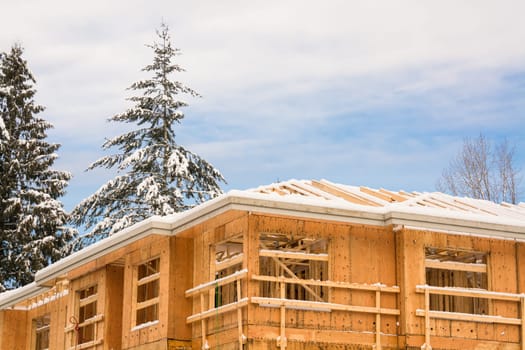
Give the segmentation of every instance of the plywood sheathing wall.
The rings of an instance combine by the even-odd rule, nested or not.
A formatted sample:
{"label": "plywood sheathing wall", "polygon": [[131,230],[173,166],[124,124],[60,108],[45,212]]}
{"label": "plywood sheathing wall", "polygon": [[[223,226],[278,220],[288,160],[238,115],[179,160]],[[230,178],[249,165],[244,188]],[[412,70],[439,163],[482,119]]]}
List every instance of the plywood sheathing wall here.
{"label": "plywood sheathing wall", "polygon": [[185,238],[174,236],[170,238],[170,255],[169,278],[170,287],[169,288],[169,303],[167,308],[168,314],[168,331],[167,335],[169,339],[187,341],[191,340],[191,325],[186,324],[186,317],[191,314],[192,308],[192,304],[190,299],[185,298],[185,291],[192,287],[193,280],[192,276],[193,266],[193,240],[190,238]]}
{"label": "plywood sheathing wall", "polygon": [[[128,250],[125,259],[123,305],[122,334],[122,345],[123,349],[135,347],[140,345],[162,341],[166,343],[168,324],[169,284],[169,268],[170,260],[169,256],[170,244],[169,237],[156,235],[152,235],[140,241],[138,245],[133,245],[133,250]],[[135,328],[133,321],[133,316],[136,309],[136,274],[137,266],[155,258],[160,258],[159,301],[159,307],[158,322],[148,327],[141,327]]]}
{"label": "plywood sheathing wall", "polygon": [[25,344],[29,337],[27,323],[28,316],[26,311],[22,310],[0,310],[0,348],[2,349],[25,350],[29,344]]}
{"label": "plywood sheathing wall", "polygon": [[[28,334],[25,338],[19,334],[17,337],[17,342],[24,338],[26,341],[26,349],[30,349],[35,340],[34,337],[32,320],[43,316],[49,313],[50,319],[49,348],[52,349],[60,349],[64,348],[64,329],[67,325],[69,316],[68,313],[68,294],[64,294],[67,290],[63,288],[59,288],[60,296],[55,295],[52,300],[48,299],[44,304],[28,305],[29,309],[27,312],[27,320],[25,326],[25,334]],[[18,335],[21,328],[15,328]],[[10,349],[8,346],[4,349]]]}
{"label": "plywood sheathing wall", "polygon": [[[424,247],[431,247],[449,248],[488,252],[488,274],[489,290],[503,292],[518,293],[518,282],[522,283],[517,276],[522,275],[524,268],[520,264],[521,253],[523,249],[523,242],[519,243],[514,241],[465,235],[458,235],[408,229],[397,229],[396,234],[396,245],[398,265],[397,270],[402,293],[399,303],[401,312],[401,319],[400,335],[406,337],[407,346],[421,346],[424,342],[424,319],[415,315],[415,310],[424,306],[424,295],[416,292],[414,286],[425,283]],[[431,326],[432,344],[434,348],[455,349],[463,349],[472,348],[478,345],[485,346],[495,345],[494,341],[514,343],[519,343],[519,327],[511,325],[497,325],[469,322],[441,320],[431,320]],[[490,303],[490,313],[506,317],[518,317],[518,311],[516,303],[497,301]],[[518,273],[519,265],[522,273]]]}
{"label": "plywood sheathing wall", "polygon": [[[179,234],[180,237],[193,237],[193,278],[192,285],[186,289],[215,280],[215,245],[228,239],[239,235],[245,236],[247,232],[248,222],[248,213],[241,211],[230,211],[214,217]],[[232,312],[205,320],[206,337],[210,347],[221,346],[221,349],[225,349],[224,345],[230,343],[235,347],[238,338],[237,333],[237,322],[236,313]],[[193,348],[198,349],[202,347],[201,341],[202,337],[201,331],[202,327],[200,322],[196,322],[192,324],[192,330]],[[201,305],[199,297],[195,297],[187,300],[192,303],[192,315],[201,312]],[[214,301],[212,292],[208,297],[204,299],[204,309],[208,309]],[[246,295],[247,286],[244,282],[243,286],[242,295]],[[246,320],[246,310],[243,310],[243,319]],[[247,249],[248,245],[244,244],[243,249]]]}
{"label": "plywood sheathing wall", "polygon": [[[250,223],[250,244],[256,245],[260,232],[274,232],[292,235],[303,235],[313,238],[324,238],[328,239],[329,269],[328,280],[341,282],[373,284],[380,283],[392,286],[396,284],[394,233],[388,228],[334,223],[330,222],[289,218],[280,216],[258,215],[253,214]],[[342,344],[357,343],[374,344],[375,316],[359,313],[352,313],[340,311],[322,312],[299,310],[286,310],[286,330],[288,342],[300,342],[305,346],[310,342]],[[261,307],[250,304],[250,321],[248,338],[253,341],[266,341],[275,343],[275,339],[279,336],[280,314],[279,309]],[[330,300],[335,303],[369,306],[375,306],[375,293],[333,289]],[[384,316],[381,321],[382,333],[395,335],[383,342],[386,349],[389,345],[396,346],[397,321],[395,316]],[[381,299],[381,307],[396,308],[397,304],[396,296],[383,295]],[[259,269],[256,249],[252,249],[250,261],[250,270],[257,274]],[[250,295],[258,295],[258,285],[251,283]]]}
{"label": "plywood sheathing wall", "polygon": [[78,310],[78,292],[90,287],[95,286],[97,291],[96,306],[96,315],[102,315],[106,317],[100,322],[95,323],[96,330],[95,333],[95,340],[103,339],[103,343],[92,347],[93,350],[103,349],[103,344],[107,341],[104,326],[106,322],[111,321],[106,319],[109,311],[106,308],[106,298],[108,297],[106,293],[106,272],[105,267],[89,273],[79,278],[70,281],[70,289],[68,295],[65,299],[67,299],[67,312],[65,316],[65,323],[64,328],[69,327],[71,330],[65,334],[66,343],[65,344],[65,348],[69,349],[77,345],[77,334],[74,328],[79,319]]}
{"label": "plywood sheathing wall", "polygon": [[104,349],[122,349],[122,325],[123,303],[124,291],[123,293],[124,275],[124,266],[116,265],[107,265],[106,268],[106,291],[105,289],[106,311],[104,325],[105,342]]}

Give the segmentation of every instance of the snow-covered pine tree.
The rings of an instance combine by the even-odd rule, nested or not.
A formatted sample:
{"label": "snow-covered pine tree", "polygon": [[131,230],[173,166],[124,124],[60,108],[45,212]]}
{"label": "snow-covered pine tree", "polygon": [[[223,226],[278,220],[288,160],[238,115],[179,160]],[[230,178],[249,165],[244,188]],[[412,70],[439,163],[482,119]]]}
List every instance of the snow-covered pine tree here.
{"label": "snow-covered pine tree", "polygon": [[171,79],[172,74],[185,71],[177,64],[173,63],[174,57],[180,54],[180,50],[172,46],[167,25],[162,24],[157,34],[159,40],[148,46],[154,51],[153,63],[141,69],[151,74],[151,78],[133,83],[129,90],[139,91],[136,95],[127,99],[135,105],[124,112],[111,117],[109,121],[136,124],[136,129],[105,141],[103,149],[118,148],[118,153],[103,157],[92,164],[87,170],[103,167],[108,168],[116,168],[118,175],[103,185],[93,194],[78,204],[72,213],[73,223],[86,228],[86,233],[82,238],[80,246],[84,246],[121,230],[149,217],[156,215],[164,216],[185,210],[204,201],[217,196],[222,192],[219,185],[224,179],[220,172],[204,159],[175,142],[174,125],[181,122],[184,116],[180,109],[189,105],[178,97],[183,94],[199,97],[196,92],[182,83]]}
{"label": "snow-covered pine tree", "polygon": [[53,127],[50,123],[36,116],[45,109],[34,102],[35,91],[34,86],[35,80],[22,56],[23,50],[19,44],[12,46],[10,53],[0,54],[0,237],[2,245],[0,251],[0,290],[10,289],[32,282],[35,272],[66,255],[70,252],[70,242],[74,239],[75,231],[64,226],[68,221],[67,215],[59,199],[64,193],[71,176],[68,172],[53,170],[52,167],[57,157],[56,151],[60,148],[60,144],[48,143],[46,131]]}

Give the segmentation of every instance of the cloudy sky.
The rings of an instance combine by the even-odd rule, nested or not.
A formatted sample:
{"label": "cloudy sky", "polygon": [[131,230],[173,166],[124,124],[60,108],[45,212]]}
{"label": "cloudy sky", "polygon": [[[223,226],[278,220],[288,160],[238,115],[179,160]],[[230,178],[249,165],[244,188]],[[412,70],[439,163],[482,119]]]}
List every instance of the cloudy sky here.
{"label": "cloudy sky", "polygon": [[200,154],[222,171],[228,182],[224,189],[243,189],[287,179],[328,179],[335,182],[379,188],[431,191],[444,168],[459,149],[464,137],[475,137],[482,133],[495,143],[505,137],[516,146],[519,166],[525,168],[525,1],[403,1],[304,1],[154,1],[125,1],[5,0],[0,6],[0,51],[7,51],[15,41],[24,45],[26,58],[37,79],[37,102],[47,107],[43,116],[56,126],[49,136],[49,141],[62,143],[56,168],[71,171],[74,176],[64,201],[68,210],[104,183],[113,174],[102,171],[83,172],[89,164],[105,154],[101,149],[104,139],[121,133],[123,126],[106,122],[107,118],[126,109],[130,92],[125,89],[134,81],[147,77],[140,70],[151,61],[152,51],[143,44],[152,43],[161,20],[169,25],[175,46],[183,51],[178,62],[188,71],[176,78],[201,93],[203,99],[185,98],[189,104],[183,124],[176,132],[179,143]]}

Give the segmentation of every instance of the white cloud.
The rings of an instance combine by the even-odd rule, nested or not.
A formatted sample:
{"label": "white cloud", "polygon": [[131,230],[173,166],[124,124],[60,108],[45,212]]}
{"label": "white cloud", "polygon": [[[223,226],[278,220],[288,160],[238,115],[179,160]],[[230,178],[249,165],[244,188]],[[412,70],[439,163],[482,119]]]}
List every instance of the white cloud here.
{"label": "white cloud", "polygon": [[[120,133],[122,126],[105,123],[108,117],[125,109],[129,92],[124,89],[142,76],[140,69],[150,61],[151,51],[142,44],[150,43],[161,20],[170,25],[174,43],[184,51],[179,62],[189,71],[178,78],[204,95],[202,100],[191,100],[184,126],[178,135],[184,143],[209,157],[229,178],[232,187],[251,187],[281,177],[343,177],[347,174],[377,174],[377,181],[395,184],[392,180],[433,184],[440,161],[431,169],[415,171],[420,179],[408,179],[398,165],[416,167],[428,157],[445,160],[451,152],[450,142],[466,134],[487,130],[512,130],[522,123],[517,110],[525,105],[523,97],[501,102],[510,88],[504,76],[525,70],[525,54],[525,1],[352,1],[194,1],[190,2],[121,0],[79,2],[24,0],[2,4],[3,19],[0,23],[0,50],[7,50],[13,42],[20,41],[26,49],[26,57],[37,78],[37,101],[48,107],[44,115],[56,126],[52,135],[63,143],[61,164],[78,172],[101,155],[100,147],[104,138]],[[429,146],[403,144],[394,150],[391,143],[406,139],[431,139]],[[372,176],[361,175],[348,181],[372,181]],[[84,180],[96,182],[97,176],[76,175]],[[435,131],[451,134],[445,139],[434,136]],[[389,172],[380,172],[381,164],[388,164]]]}

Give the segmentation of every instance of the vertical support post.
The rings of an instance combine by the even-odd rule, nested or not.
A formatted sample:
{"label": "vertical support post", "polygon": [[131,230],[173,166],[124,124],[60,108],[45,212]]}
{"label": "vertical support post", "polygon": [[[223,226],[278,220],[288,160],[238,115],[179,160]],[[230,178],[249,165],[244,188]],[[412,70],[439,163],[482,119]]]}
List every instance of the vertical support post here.
{"label": "vertical support post", "polygon": [[[204,318],[202,319],[201,320],[201,335],[202,349],[207,349],[208,346],[206,338],[206,319]],[[200,309],[201,313],[205,311],[204,303],[205,297],[204,299],[204,294],[205,293],[201,292],[199,293],[200,297]]]}
{"label": "vertical support post", "polygon": [[[242,309],[238,305],[237,310],[238,331],[239,347],[239,349],[242,350],[244,341],[244,338],[242,324]],[[237,294],[237,302],[241,300],[241,280],[237,278],[236,282]]]}
{"label": "vertical support post", "polygon": [[521,350],[525,350],[525,294],[522,294],[520,299],[521,313],[520,311],[521,321],[521,346]]}
{"label": "vertical support post", "polygon": [[[285,316],[286,308],[284,304],[285,303],[282,303],[280,309],[280,334],[278,344],[277,344],[281,350],[285,349],[287,345],[287,342],[285,334],[285,324],[286,320]],[[284,281],[280,281],[280,296],[281,300],[285,299],[286,295],[285,291],[285,287],[286,285]]]}
{"label": "vertical support post", "polygon": [[377,289],[376,292],[376,321],[375,319],[376,325],[375,329],[376,335],[376,350],[380,350],[382,349],[381,340],[381,310],[380,312],[381,306],[381,294],[380,289]]}
{"label": "vertical support post", "polygon": [[430,309],[430,293],[428,288],[426,288],[425,291],[425,344],[420,348],[423,350],[432,350],[432,348],[430,342],[430,317],[429,313]]}

